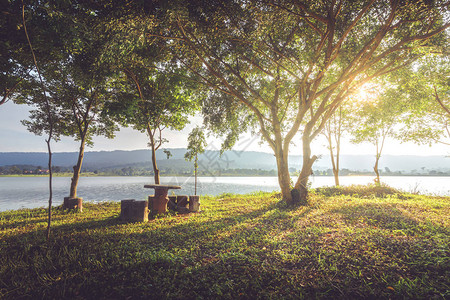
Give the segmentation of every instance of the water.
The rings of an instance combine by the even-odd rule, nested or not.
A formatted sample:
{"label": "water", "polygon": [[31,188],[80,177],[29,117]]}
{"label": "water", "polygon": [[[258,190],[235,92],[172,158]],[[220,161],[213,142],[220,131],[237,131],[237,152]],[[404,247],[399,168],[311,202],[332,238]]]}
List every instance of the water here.
{"label": "water", "polygon": [[[87,202],[118,201],[125,199],[145,200],[149,194],[153,194],[153,189],[143,189],[144,184],[152,184],[154,179],[146,177],[81,177],[78,188],[78,195]],[[48,205],[48,177],[0,177],[0,211],[23,208],[44,207]],[[243,194],[258,191],[275,191],[279,190],[278,182],[276,177],[200,177],[198,180],[197,195],[218,195],[224,193],[230,193]],[[450,177],[390,176],[382,177],[382,182],[408,192],[419,192],[425,194],[450,195]],[[173,184],[182,186],[182,190],[171,190],[168,194],[194,195],[194,177],[165,177],[160,180],[162,184]],[[70,177],[55,177],[53,183],[53,202],[55,206],[62,204],[63,198],[69,195]],[[340,180],[341,185],[373,183],[373,176],[342,176]],[[334,178],[326,176],[311,177],[312,187],[329,186],[334,185]]]}

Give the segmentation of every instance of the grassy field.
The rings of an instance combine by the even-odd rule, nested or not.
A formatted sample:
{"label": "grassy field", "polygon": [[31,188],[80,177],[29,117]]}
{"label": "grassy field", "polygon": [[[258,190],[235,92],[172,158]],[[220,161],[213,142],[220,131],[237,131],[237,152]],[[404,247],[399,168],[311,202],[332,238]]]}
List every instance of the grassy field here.
{"label": "grassy field", "polygon": [[449,251],[450,197],[432,197],[398,193],[390,188],[354,187],[342,189],[328,188],[312,191],[308,206],[293,209],[281,204],[277,194],[227,195],[201,199],[202,212],[185,215],[166,214],[146,223],[124,223],[118,220],[120,203],[84,204],[84,213],[67,212],[56,207],[51,239],[48,243],[45,238],[46,209],[21,210],[0,213],[0,299],[32,298],[57,299],[67,298],[84,299],[134,299],[144,298],[197,299],[316,298],[392,298],[450,299],[450,255]]}

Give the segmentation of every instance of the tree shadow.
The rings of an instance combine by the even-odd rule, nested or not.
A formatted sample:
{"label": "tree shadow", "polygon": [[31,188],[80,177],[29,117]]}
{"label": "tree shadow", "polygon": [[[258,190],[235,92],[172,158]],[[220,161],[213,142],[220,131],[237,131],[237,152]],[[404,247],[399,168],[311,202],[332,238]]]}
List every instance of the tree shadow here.
{"label": "tree shadow", "polygon": [[[48,220],[48,210],[42,211],[36,211],[32,210],[30,211],[19,212],[12,214],[4,213],[1,220],[0,225],[0,230],[5,230],[13,228],[23,227],[29,225],[40,223],[46,223]],[[64,220],[68,214],[74,213],[69,211],[64,211],[61,207],[53,207],[52,222]],[[12,223],[8,221],[13,220]],[[30,220],[31,217],[34,220]],[[14,220],[16,218],[19,220]]]}
{"label": "tree shadow", "polygon": [[406,214],[391,204],[382,204],[368,203],[368,204],[352,206],[352,205],[339,208],[331,211],[330,213],[338,214],[342,215],[347,222],[354,223],[362,220],[371,225],[381,228],[395,230],[395,229],[399,230],[410,229],[420,224],[417,220]]}
{"label": "tree shadow", "polygon": [[[244,212],[234,211],[227,215],[216,219],[198,219],[193,215],[185,221],[178,221],[149,230],[150,223],[137,223],[132,226],[120,226],[128,223],[122,221],[115,215],[99,220],[80,221],[67,224],[53,225],[51,242],[46,241],[44,227],[34,231],[7,237],[0,243],[2,251],[10,257],[23,257],[23,264],[12,272],[27,274],[32,273],[36,261],[47,261],[48,266],[45,264],[36,270],[46,278],[70,278],[70,286],[78,288],[66,289],[63,280],[40,285],[30,278],[34,285],[29,292],[42,296],[47,294],[64,297],[98,297],[103,298],[107,295],[122,298],[133,295],[144,298],[147,292],[152,296],[178,298],[213,297],[223,295],[233,298],[251,295],[258,296],[263,285],[276,285],[280,280],[270,268],[261,268],[260,263],[254,256],[266,246],[270,247],[270,235],[290,228],[295,221],[307,215],[311,208],[292,216],[292,209],[284,209],[277,203],[271,203],[251,211]],[[6,290],[10,291],[21,282],[14,274],[5,279],[5,273],[1,279],[12,286]],[[233,288],[237,282],[246,281],[238,291]],[[10,294],[19,297],[25,294]],[[164,282],[156,282],[157,277]],[[193,285],[192,276],[196,278]]]}

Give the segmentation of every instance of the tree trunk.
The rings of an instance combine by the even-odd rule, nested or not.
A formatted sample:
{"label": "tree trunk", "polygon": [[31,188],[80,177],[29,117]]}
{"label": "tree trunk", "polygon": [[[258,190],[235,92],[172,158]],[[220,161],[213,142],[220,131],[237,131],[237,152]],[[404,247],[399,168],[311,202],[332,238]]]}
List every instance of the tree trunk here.
{"label": "tree trunk", "polygon": [[49,177],[49,190],[48,211],[47,232],[47,240],[49,240],[50,236],[50,232],[52,216],[52,196],[53,192],[52,185],[52,160],[51,141],[53,129],[53,123],[51,120],[51,115],[50,117],[50,132],[48,138],[48,140],[46,140],[48,151],[48,157]]}
{"label": "tree trunk", "polygon": [[0,101],[0,105],[4,105],[2,104],[6,103],[7,97],[7,95],[3,96],[3,97]]}
{"label": "tree trunk", "polygon": [[70,193],[69,197],[72,198],[76,198],[77,196],[77,188],[80,176],[80,173],[84,156],[85,146],[85,139],[86,141],[85,135],[84,135],[81,140],[78,156],[77,164],[73,167],[73,176],[71,180]]}
{"label": "tree trunk", "polygon": [[288,161],[288,155],[287,151],[284,151],[281,146],[276,148],[275,154],[277,165],[278,175],[278,179],[281,190],[283,200],[285,200],[288,204],[292,204],[292,198],[290,184],[291,186],[291,181],[289,172]]}
{"label": "tree trunk", "polygon": [[[336,161],[335,170],[333,170],[334,175],[335,179],[335,185],[337,186],[341,185],[339,183],[339,177],[340,159],[340,140],[341,136],[340,125],[337,139],[336,140]],[[340,123],[342,118],[340,115]]]}
{"label": "tree trunk", "polygon": [[[339,148],[337,148],[336,161],[335,159],[331,140],[331,136],[327,136],[329,144],[330,155],[332,164],[332,169],[335,181],[335,186],[339,186]],[[339,145],[336,145],[336,147],[339,147]]]}
{"label": "tree trunk", "polygon": [[335,182],[335,186],[339,186],[340,185],[339,180],[339,170],[337,169],[333,169],[333,171]]}
{"label": "tree trunk", "polygon": [[312,173],[312,166],[317,158],[316,156],[311,156],[311,148],[310,146],[311,140],[307,131],[305,131],[302,138],[303,146],[303,162],[301,171],[297,181],[294,187],[293,193],[295,196],[294,202],[303,205],[307,204],[308,191],[307,186],[309,177]]}
{"label": "tree trunk", "polygon": [[376,185],[380,185],[380,177],[378,169],[378,163],[381,155],[377,154],[375,163],[374,167],[374,171],[376,175],[375,183]]}
{"label": "tree trunk", "polygon": [[155,184],[160,184],[160,171],[157,166],[156,157],[156,151],[154,146],[153,143],[151,148],[152,154],[152,162],[154,174],[154,178]]}
{"label": "tree trunk", "polygon": [[152,163],[154,174],[154,178],[155,184],[160,184],[160,176],[159,174],[160,172],[157,165],[156,158],[156,148],[155,146],[153,133],[152,133],[150,128],[148,126],[147,131],[150,139],[150,143],[152,154]]}
{"label": "tree trunk", "polygon": [[195,160],[195,171],[194,169],[195,182],[194,195],[197,195],[197,178],[198,162],[198,156],[196,153]]}

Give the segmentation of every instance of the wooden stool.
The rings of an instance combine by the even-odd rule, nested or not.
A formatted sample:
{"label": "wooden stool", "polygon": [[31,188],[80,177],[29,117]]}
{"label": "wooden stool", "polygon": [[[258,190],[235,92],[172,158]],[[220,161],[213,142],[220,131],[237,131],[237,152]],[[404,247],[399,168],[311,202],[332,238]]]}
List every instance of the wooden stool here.
{"label": "wooden stool", "polygon": [[178,208],[182,207],[184,208],[188,208],[189,201],[188,200],[188,196],[186,195],[178,195],[177,198],[177,204]]}
{"label": "wooden stool", "polygon": [[64,197],[63,208],[66,209],[72,210],[73,209],[78,209],[81,213],[82,211],[82,203],[83,199],[82,198],[78,198]]}
{"label": "wooden stool", "polygon": [[121,212],[120,219],[124,221],[139,222],[147,222],[148,220],[148,202],[146,201],[137,201],[133,199],[129,199],[131,200],[122,200],[121,203]]}
{"label": "wooden stool", "polygon": [[176,211],[177,207],[177,197],[176,195],[174,196],[168,196],[169,200],[168,204],[167,205],[170,210]]}
{"label": "wooden stool", "polygon": [[200,207],[199,196],[195,195],[193,196],[189,196],[189,211],[192,212],[197,212],[201,209],[198,208]]}

